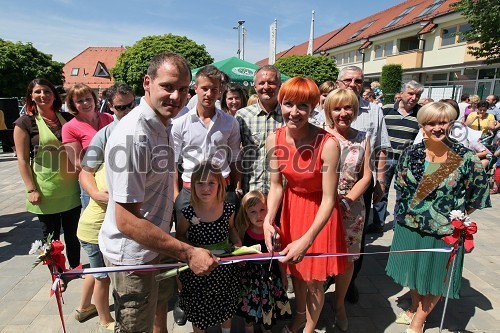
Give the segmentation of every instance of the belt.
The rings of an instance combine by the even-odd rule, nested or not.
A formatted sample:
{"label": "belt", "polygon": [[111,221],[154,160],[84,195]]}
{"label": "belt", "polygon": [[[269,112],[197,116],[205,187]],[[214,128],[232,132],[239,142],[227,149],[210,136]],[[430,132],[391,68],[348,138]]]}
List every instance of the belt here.
{"label": "belt", "polygon": [[[192,183],[188,182],[183,181],[182,184],[183,182],[183,186],[189,189],[191,188],[191,184]],[[226,186],[229,186],[230,182],[230,177],[227,177],[224,179],[226,183]]]}

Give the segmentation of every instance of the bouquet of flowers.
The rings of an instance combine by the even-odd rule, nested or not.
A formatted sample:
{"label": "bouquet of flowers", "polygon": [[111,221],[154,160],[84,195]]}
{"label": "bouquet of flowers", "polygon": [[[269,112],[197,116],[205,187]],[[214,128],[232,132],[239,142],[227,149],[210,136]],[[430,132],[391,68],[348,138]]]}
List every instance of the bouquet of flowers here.
{"label": "bouquet of flowers", "polygon": [[445,243],[454,245],[454,249],[463,244],[466,252],[471,252],[474,247],[473,234],[477,233],[477,227],[476,223],[470,221],[470,217],[466,214],[458,210],[454,210],[450,212],[450,217],[451,223],[454,228],[453,234],[443,237],[442,239]]}

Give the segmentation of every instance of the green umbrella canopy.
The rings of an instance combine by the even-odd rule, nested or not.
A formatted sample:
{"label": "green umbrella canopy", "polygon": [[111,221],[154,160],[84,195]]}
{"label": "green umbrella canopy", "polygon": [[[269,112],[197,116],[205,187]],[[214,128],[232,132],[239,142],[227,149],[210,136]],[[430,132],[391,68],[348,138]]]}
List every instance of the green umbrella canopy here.
{"label": "green umbrella canopy", "polygon": [[[248,89],[253,85],[253,79],[255,71],[261,67],[254,64],[240,59],[236,57],[232,57],[216,62],[212,64],[220,70],[227,74],[230,78],[230,82],[235,82]],[[191,83],[194,84],[195,75],[199,71],[201,67],[192,70],[193,80]],[[290,78],[289,77],[281,73],[281,78],[282,82]]]}

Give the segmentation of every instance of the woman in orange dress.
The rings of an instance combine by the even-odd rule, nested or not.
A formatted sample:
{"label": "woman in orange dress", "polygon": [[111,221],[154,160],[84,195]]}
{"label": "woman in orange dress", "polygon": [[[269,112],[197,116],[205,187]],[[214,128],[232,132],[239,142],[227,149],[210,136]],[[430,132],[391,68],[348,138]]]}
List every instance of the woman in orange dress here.
{"label": "woman in orange dress", "polygon": [[[313,332],[316,325],[324,303],[323,283],[328,276],[342,274],[348,265],[345,257],[312,258],[304,258],[306,253],[345,253],[346,249],[337,194],[337,187],[339,176],[337,171],[340,153],[339,143],[332,135],[308,122],[310,114],[319,101],[320,92],[313,80],[307,78],[295,77],[285,82],[281,88],[278,97],[286,126],[278,129],[268,137],[266,145],[270,159],[271,188],[268,197],[268,213],[264,222],[266,245],[271,252],[274,245],[272,241],[275,230],[279,232],[283,258],[279,260],[286,264],[287,270],[292,276],[296,300],[296,312],[289,326],[284,327],[283,332],[296,332],[304,326],[304,332]],[[282,203],[281,224],[279,229],[274,223],[280,203]],[[287,185],[283,185],[284,178]]]}

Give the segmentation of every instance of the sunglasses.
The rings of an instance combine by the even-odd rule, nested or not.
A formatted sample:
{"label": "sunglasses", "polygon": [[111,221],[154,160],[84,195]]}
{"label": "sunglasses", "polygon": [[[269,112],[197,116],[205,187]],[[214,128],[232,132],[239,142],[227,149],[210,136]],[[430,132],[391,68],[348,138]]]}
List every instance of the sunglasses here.
{"label": "sunglasses", "polygon": [[342,82],[346,85],[350,84],[353,80],[355,84],[362,84],[363,82],[363,80],[358,78],[359,79],[350,78],[346,78],[348,79],[344,79],[340,81]]}
{"label": "sunglasses", "polygon": [[113,108],[119,111],[124,111],[128,109],[131,109],[135,107],[135,101],[134,101],[130,103],[125,105],[113,105]]}

